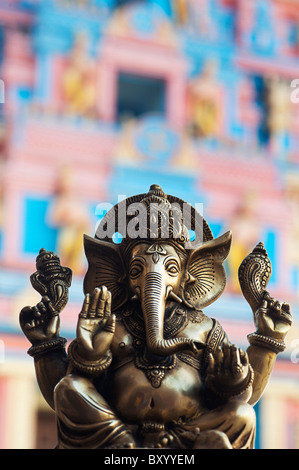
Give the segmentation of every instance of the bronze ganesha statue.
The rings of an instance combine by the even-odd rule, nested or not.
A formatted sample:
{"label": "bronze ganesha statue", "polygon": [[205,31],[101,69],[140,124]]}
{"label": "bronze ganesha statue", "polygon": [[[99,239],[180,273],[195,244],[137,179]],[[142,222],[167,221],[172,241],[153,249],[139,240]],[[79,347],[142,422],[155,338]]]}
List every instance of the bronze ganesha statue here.
{"label": "bronze ganesha statue", "polygon": [[[85,251],[89,265],[84,281],[85,298],[77,323],[76,337],[65,351],[66,340],[59,336],[60,319],[59,314],[66,304],[71,280],[71,270],[61,267],[57,256],[42,249],[37,258],[37,271],[31,277],[33,287],[41,293],[43,299],[34,307],[24,307],[20,314],[20,323],[23,331],[32,345],[28,352],[34,359],[37,379],[42,395],[57,414],[58,448],[253,448],[255,435],[255,416],[253,405],[259,400],[268,381],[277,354],[285,349],[284,338],[291,324],[290,307],[274,300],[265,289],[271,273],[271,265],[263,246],[259,244],[241,265],[239,272],[241,288],[252,309],[256,331],[248,336],[249,346],[246,352],[232,344],[218,321],[205,315],[202,310],[223,293],[226,279],[223,263],[229,253],[231,242],[231,231],[215,239],[207,223],[190,205],[190,228],[195,230],[196,239],[191,243],[182,212],[185,202],[173,196],[166,196],[159,186],[153,184],[148,193],[131,197],[114,206],[102,220],[94,237],[84,236]],[[127,229],[120,244],[113,243],[110,227],[116,229]]]}

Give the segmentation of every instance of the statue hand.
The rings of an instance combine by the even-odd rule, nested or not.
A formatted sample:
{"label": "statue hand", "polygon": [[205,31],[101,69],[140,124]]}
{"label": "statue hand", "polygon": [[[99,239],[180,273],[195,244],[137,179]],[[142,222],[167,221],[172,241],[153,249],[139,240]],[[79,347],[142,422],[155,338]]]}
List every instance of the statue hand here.
{"label": "statue hand", "polygon": [[235,390],[241,386],[246,380],[249,374],[249,360],[246,352],[234,345],[225,344],[221,347],[218,347],[216,351],[209,356],[209,362],[207,372],[206,382],[208,386],[217,393],[217,389],[220,392],[227,392],[228,397],[230,393],[234,394]]}
{"label": "statue hand", "polygon": [[35,307],[25,307],[21,310],[19,319],[22,330],[30,342],[34,345],[57,338],[59,335],[60,322],[59,313],[53,306],[48,296],[43,296],[41,301]]}
{"label": "statue hand", "polygon": [[96,288],[92,294],[86,294],[81,313],[79,314],[79,318],[77,326],[77,336],[78,352],[81,357],[89,361],[96,361],[101,359],[107,352],[113,340],[115,329],[115,315],[111,315],[111,294],[104,285],[102,288]]}
{"label": "statue hand", "polygon": [[259,334],[264,335],[272,338],[276,340],[282,341],[287,333],[292,323],[292,317],[289,304],[282,303],[272,298],[268,292],[265,292],[263,301],[260,308],[255,312],[254,316],[254,320],[257,331],[255,331]]}

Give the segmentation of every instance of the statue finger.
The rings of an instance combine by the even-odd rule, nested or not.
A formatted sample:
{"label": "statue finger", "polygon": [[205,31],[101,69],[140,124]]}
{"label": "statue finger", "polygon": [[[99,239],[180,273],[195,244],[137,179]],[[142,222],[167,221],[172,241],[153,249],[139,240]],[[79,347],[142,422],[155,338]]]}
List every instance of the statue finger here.
{"label": "statue finger", "polygon": [[26,329],[28,330],[32,329],[36,327],[36,323],[34,319],[30,320],[32,321],[26,323],[25,326]]}
{"label": "statue finger", "polygon": [[44,303],[43,301],[42,301],[38,303],[36,307],[37,307],[40,313],[43,314],[47,313],[47,308]]}
{"label": "statue finger", "polygon": [[106,287],[102,285],[101,290],[101,294],[98,299],[96,310],[96,316],[101,318],[102,316],[104,319],[104,314],[106,301],[107,293],[108,291]]}
{"label": "statue finger", "polygon": [[209,354],[209,359],[207,372],[210,377],[215,377],[216,373],[217,373],[216,366],[217,362],[214,354],[215,352],[214,350],[214,352]]}
{"label": "statue finger", "polygon": [[53,306],[51,299],[46,295],[45,294],[42,298],[42,301],[37,305],[41,305],[40,304],[44,306],[46,310],[44,313],[50,312],[49,313],[52,315],[56,315],[57,313],[56,309]]}
{"label": "statue finger", "polygon": [[58,312],[53,305],[51,301],[50,301],[47,306],[48,308],[48,310],[51,316],[57,316],[58,314]]}
{"label": "statue finger", "polygon": [[41,314],[37,306],[33,306],[35,307],[32,307],[32,311],[34,315],[35,318],[39,318],[41,315]]}
{"label": "statue finger", "polygon": [[272,310],[268,311],[270,317],[280,320],[287,323],[289,325],[293,324],[292,323],[292,317],[289,304],[283,303],[280,302],[275,300],[271,306],[271,309]]}
{"label": "statue finger", "polygon": [[283,309],[285,313],[290,313],[290,305],[287,303],[283,302],[282,305],[282,309]]}
{"label": "statue finger", "polygon": [[111,305],[112,299],[111,292],[109,291],[107,291],[106,302],[105,301],[104,312],[104,318],[107,318],[111,316]]}
{"label": "statue finger", "polygon": [[222,363],[223,355],[222,349],[219,345],[218,348],[217,346],[213,352],[213,356],[215,360],[215,362],[219,362],[218,363],[221,361]]}
{"label": "statue finger", "polygon": [[249,364],[249,360],[247,352],[242,349],[239,348],[240,359],[243,366],[247,366]]}
{"label": "statue finger", "polygon": [[89,310],[90,300],[90,295],[88,292],[85,296],[81,311],[79,315],[79,318],[86,318],[88,314]]}
{"label": "statue finger", "polygon": [[99,288],[95,288],[93,292],[91,297],[89,311],[88,315],[91,319],[92,318],[96,316],[98,300],[101,293],[101,289]]}
{"label": "statue finger", "polygon": [[223,355],[223,366],[222,371],[225,375],[226,374],[230,371],[231,365],[231,346],[228,344],[224,344],[222,349]]}
{"label": "statue finger", "polygon": [[268,291],[264,291],[263,299],[267,301],[272,299],[272,298],[269,292]]}
{"label": "statue finger", "polygon": [[272,308],[274,305],[276,301],[275,300],[270,294],[268,291],[265,291],[263,298],[263,300],[267,302],[267,306]]}
{"label": "statue finger", "polygon": [[281,302],[277,301],[274,301],[272,308],[277,311],[280,312],[282,306]]}
{"label": "statue finger", "polygon": [[278,301],[275,301],[274,305],[272,307],[275,313],[275,317],[282,320],[286,322],[290,325],[292,324],[292,317],[290,312],[290,308],[288,304],[282,303]]}
{"label": "statue finger", "polygon": [[289,305],[287,304],[282,304],[282,308],[281,308],[279,316],[280,318],[291,326],[292,324],[292,315],[288,307],[288,310],[285,310],[284,305],[287,305],[289,308]]}
{"label": "statue finger", "polygon": [[20,324],[23,331],[27,331],[35,328],[38,326],[39,318],[41,318],[40,314],[37,308],[35,307],[31,307],[27,306],[22,309],[20,313]]}
{"label": "statue finger", "polygon": [[237,376],[242,374],[243,370],[243,366],[241,361],[239,348],[235,346],[232,349],[232,369],[233,375]]}
{"label": "statue finger", "polygon": [[215,365],[215,361],[214,357],[212,353],[209,353],[208,359],[207,374],[207,375],[212,376],[214,375]]}
{"label": "statue finger", "polygon": [[223,352],[221,347],[219,345],[214,352],[215,365],[214,368],[215,374],[219,374],[222,372],[223,368]]}

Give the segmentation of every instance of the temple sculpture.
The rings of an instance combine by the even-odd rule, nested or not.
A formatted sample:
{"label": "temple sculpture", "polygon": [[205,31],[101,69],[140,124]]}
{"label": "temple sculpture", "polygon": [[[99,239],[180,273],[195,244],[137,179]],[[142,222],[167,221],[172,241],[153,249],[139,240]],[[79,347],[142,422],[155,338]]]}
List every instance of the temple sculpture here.
{"label": "temple sculpture", "polygon": [[[61,266],[58,256],[42,248],[37,256],[36,271],[31,277],[32,286],[41,294],[41,300],[36,306],[23,308],[20,314],[20,326],[32,345],[28,352],[34,359],[37,380],[42,394],[57,415],[57,449],[91,448],[162,448],[171,449],[230,448],[238,449],[254,447],[256,419],[253,405],[258,402],[268,382],[276,357],[285,347],[284,338],[292,323],[289,304],[274,300],[266,289],[271,273],[271,264],[263,244],[259,243],[239,266],[239,281],[243,294],[253,313],[253,332],[248,334],[248,347],[246,352],[231,342],[219,322],[205,314],[203,309],[215,301],[224,291],[226,279],[223,263],[229,254],[232,234],[228,232],[215,239],[209,226],[197,210],[177,197],[165,194],[158,185],[152,185],[148,193],[132,196],[116,204],[102,219],[94,237],[84,235],[84,245],[88,266],[84,281],[84,300],[78,319],[75,339],[66,347],[67,340],[60,336],[60,313],[67,303],[72,274],[69,268]],[[115,232],[123,235],[120,243],[113,242]]]}

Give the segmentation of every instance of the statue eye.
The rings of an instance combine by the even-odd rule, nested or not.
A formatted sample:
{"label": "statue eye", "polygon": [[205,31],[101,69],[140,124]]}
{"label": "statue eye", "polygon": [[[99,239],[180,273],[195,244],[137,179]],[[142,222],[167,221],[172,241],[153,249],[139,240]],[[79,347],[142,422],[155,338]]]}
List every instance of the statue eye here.
{"label": "statue eye", "polygon": [[166,264],[166,269],[169,274],[172,275],[177,275],[179,273],[179,269],[177,265],[173,262]]}
{"label": "statue eye", "polygon": [[132,278],[136,278],[141,274],[142,270],[142,266],[140,265],[135,265],[131,268],[130,273],[130,277]]}

